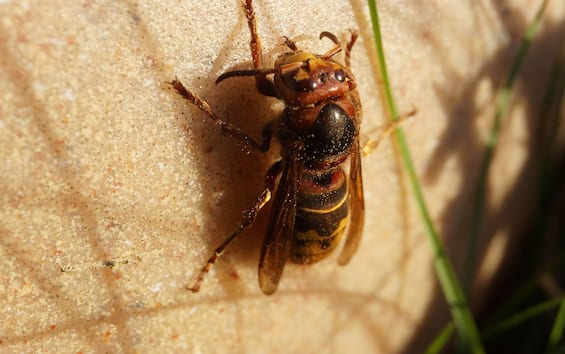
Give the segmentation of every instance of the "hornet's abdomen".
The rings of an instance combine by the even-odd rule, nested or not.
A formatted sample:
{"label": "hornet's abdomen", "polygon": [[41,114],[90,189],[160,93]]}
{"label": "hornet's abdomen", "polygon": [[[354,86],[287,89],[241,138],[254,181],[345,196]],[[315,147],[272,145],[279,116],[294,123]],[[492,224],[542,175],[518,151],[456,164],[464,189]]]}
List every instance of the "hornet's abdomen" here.
{"label": "hornet's abdomen", "polygon": [[322,171],[304,171],[300,182],[297,200],[297,210],[295,224],[295,231],[292,248],[293,261],[297,263],[314,263],[328,256],[339,242],[346,228],[349,218],[349,196],[345,174],[341,167],[330,170]]}

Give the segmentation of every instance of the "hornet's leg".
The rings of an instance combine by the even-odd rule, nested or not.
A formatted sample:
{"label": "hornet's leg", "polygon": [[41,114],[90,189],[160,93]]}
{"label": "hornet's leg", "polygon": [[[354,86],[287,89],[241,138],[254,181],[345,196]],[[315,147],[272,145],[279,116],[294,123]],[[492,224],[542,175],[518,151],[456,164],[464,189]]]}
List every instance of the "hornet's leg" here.
{"label": "hornet's leg", "polygon": [[[257,25],[255,17],[255,13],[252,4],[252,0],[246,0],[243,6],[251,35],[250,48],[255,69],[263,69],[262,52],[262,47],[259,35],[257,29]],[[273,97],[277,97],[273,82],[268,79],[266,75],[256,75],[255,77],[257,90],[263,95]]]}
{"label": "hornet's leg", "polygon": [[282,170],[283,162],[285,160],[280,160],[271,166],[265,178],[264,189],[252,207],[244,212],[243,219],[236,229],[224,240],[220,246],[216,248],[213,255],[208,260],[204,266],[200,271],[193,285],[186,289],[194,292],[198,292],[205,277],[217,260],[223,253],[228,246],[246,229],[252,225],[261,209],[270,201],[272,193],[274,189],[276,179]]}
{"label": "hornet's leg", "polygon": [[211,109],[208,103],[186,88],[179,80],[175,79],[171,83],[174,89],[182,96],[209,116],[220,129],[229,135],[241,141],[249,148],[264,152],[268,150],[269,148],[272,135],[272,125],[267,125],[263,132],[263,140],[259,143],[248,135],[238,127],[230,123],[225,121],[216,115]]}

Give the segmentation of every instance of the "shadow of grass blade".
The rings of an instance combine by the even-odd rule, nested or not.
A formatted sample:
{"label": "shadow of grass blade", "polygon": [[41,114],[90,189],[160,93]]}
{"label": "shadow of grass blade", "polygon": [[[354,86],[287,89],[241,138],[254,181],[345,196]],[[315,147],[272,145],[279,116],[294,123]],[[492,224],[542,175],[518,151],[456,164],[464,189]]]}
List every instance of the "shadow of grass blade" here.
{"label": "shadow of grass blade", "polygon": [[[395,131],[396,142],[400,150],[404,165],[408,173],[417,205],[421,215],[429,242],[434,254],[434,266],[441,286],[449,307],[463,350],[470,353],[485,353],[481,341],[474,319],[468,306],[462,289],[457,279],[452,265],[445,253],[442,242],[434,227],[427,209],[419,181],[417,177],[403,129],[399,126]],[[399,120],[399,116],[390,85],[384,55],[376,2],[375,0],[368,0],[372,25],[373,35],[379,61],[379,70],[384,87],[385,100],[393,121]]]}
{"label": "shadow of grass blade", "polygon": [[471,284],[474,276],[477,260],[477,254],[479,234],[483,218],[485,200],[488,186],[487,185],[489,172],[495,149],[497,145],[503,119],[506,115],[510,104],[512,88],[516,80],[532,39],[536,31],[543,13],[549,0],[544,0],[541,4],[534,18],[529,24],[520,44],[518,51],[513,61],[506,81],[497,98],[495,115],[489,135],[485,144],[484,158],[481,163],[476,197],[473,203],[473,209],[471,219],[471,228],[467,238],[468,242],[463,274],[463,285],[466,293],[469,297]]}

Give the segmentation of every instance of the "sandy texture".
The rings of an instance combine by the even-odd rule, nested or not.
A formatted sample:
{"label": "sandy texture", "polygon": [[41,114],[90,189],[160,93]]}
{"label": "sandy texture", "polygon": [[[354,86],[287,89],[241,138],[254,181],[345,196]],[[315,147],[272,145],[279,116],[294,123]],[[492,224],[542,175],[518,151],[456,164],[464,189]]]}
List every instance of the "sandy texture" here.
{"label": "sandy texture", "polygon": [[[257,284],[256,268],[266,217],[229,249],[196,295],[184,290],[215,246],[230,232],[261,189],[262,177],[275,155],[248,154],[218,131],[199,111],[185,104],[165,83],[176,77],[206,98],[217,113],[258,136],[264,122],[280,107],[276,100],[260,97],[249,78],[233,79],[215,87],[214,77],[228,69],[249,67],[248,30],[237,1],[5,1],[0,1],[0,339],[0,352],[363,353],[419,352],[449,317],[431,265],[431,253],[402,170],[389,140],[363,161],[368,219],[361,247],[348,267],[337,267],[335,257],[311,267],[288,265],[276,295],[264,297]],[[457,264],[464,247],[484,138],[493,118],[493,94],[503,81],[520,38],[539,2],[526,0],[500,1],[379,1],[391,80],[401,111],[419,110],[415,118],[404,126],[434,220]],[[477,301],[481,300],[516,230],[528,219],[532,191],[531,156],[536,119],[551,64],[564,31],[565,2],[553,0],[528,57],[494,163],[483,235],[492,255],[479,278]],[[363,3],[274,0],[258,2],[256,6],[267,65],[284,48],[279,45],[282,34],[297,39],[299,47],[323,53],[331,43],[317,40],[318,33],[325,29],[346,36],[348,28],[360,29],[361,37],[351,59],[364,107],[363,136],[374,139],[385,122],[375,71],[367,11]],[[100,263],[110,260],[120,263],[112,268]]]}

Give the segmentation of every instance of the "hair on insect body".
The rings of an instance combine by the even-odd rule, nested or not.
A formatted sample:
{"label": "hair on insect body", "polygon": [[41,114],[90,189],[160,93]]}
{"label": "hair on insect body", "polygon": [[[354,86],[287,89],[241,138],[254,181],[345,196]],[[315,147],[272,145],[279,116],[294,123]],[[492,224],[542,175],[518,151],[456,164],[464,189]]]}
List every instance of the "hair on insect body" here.
{"label": "hair on insect body", "polygon": [[[219,117],[206,102],[176,79],[170,83],[179,94],[206,114],[223,132],[240,141],[248,148],[261,152],[268,152],[273,134],[281,141],[281,155],[266,173],[263,190],[252,207],[245,211],[243,219],[237,227],[216,249],[199,273],[189,291],[198,292],[206,275],[227,247],[247,228],[251,226],[264,206],[272,202],[270,218],[261,251],[258,270],[260,288],[267,295],[276,291],[287,261],[303,264],[314,263],[328,256],[344,238],[344,245],[338,260],[339,265],[346,265],[359,247],[364,221],[364,203],[359,134],[361,119],[361,106],[354,77],[350,68],[350,53],[358,35],[354,31],[344,47],[333,33],[322,32],[319,37],[329,39],[333,44],[326,53],[320,55],[300,50],[291,39],[283,37],[288,50],[277,58],[272,68],[263,66],[262,49],[251,0],[245,0],[243,7],[251,35],[250,47],[253,64],[253,69],[228,71],[217,77],[216,84],[234,77],[253,76],[259,93],[282,100],[285,106],[282,116],[267,123],[261,141],[256,141],[242,130]],[[334,58],[342,51],[346,52],[343,65]]]}

